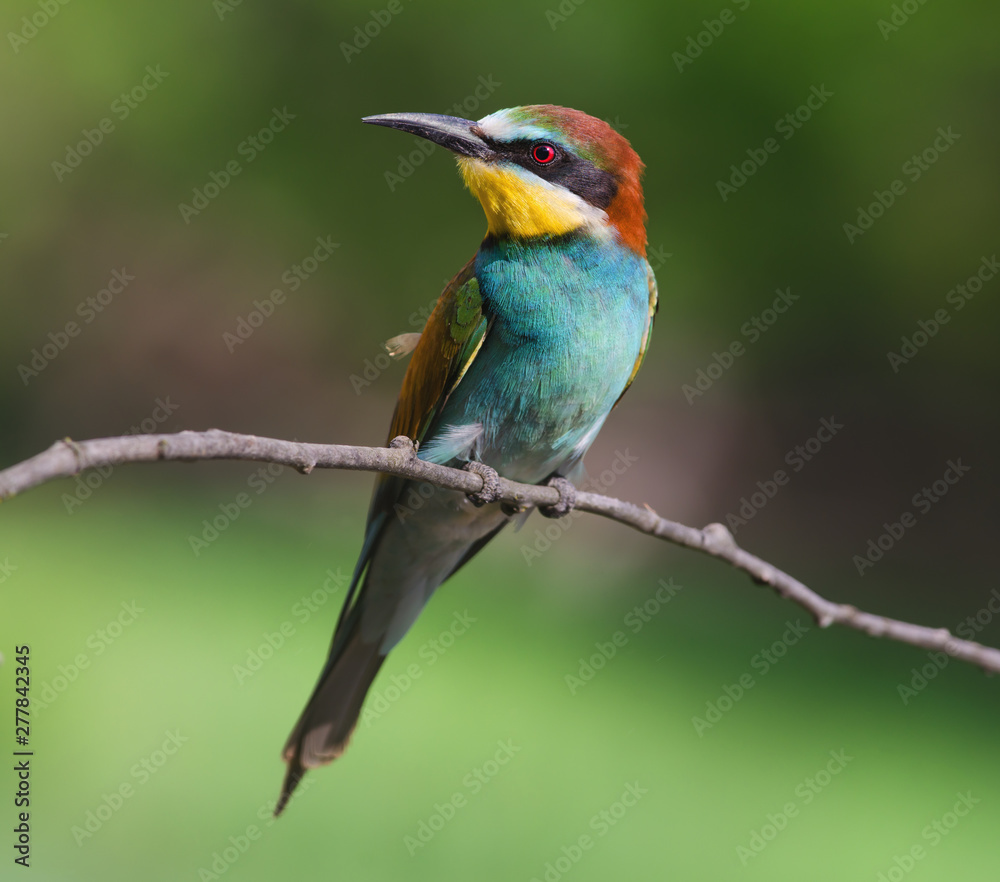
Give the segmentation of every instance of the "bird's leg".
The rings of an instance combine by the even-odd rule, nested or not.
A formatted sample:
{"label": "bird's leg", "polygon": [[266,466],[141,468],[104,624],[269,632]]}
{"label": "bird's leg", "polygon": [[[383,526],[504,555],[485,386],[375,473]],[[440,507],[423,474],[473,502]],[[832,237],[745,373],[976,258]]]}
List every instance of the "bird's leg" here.
{"label": "bird's leg", "polygon": [[550,506],[540,506],[538,510],[544,516],[548,518],[558,518],[567,514],[574,508],[576,501],[576,488],[569,480],[560,476],[552,476],[545,485],[555,488],[559,493],[559,502]]}
{"label": "bird's leg", "polygon": [[478,507],[494,502],[500,499],[499,475],[495,469],[477,461],[469,461],[463,468],[480,476],[483,482],[480,490],[468,493],[467,497]]}

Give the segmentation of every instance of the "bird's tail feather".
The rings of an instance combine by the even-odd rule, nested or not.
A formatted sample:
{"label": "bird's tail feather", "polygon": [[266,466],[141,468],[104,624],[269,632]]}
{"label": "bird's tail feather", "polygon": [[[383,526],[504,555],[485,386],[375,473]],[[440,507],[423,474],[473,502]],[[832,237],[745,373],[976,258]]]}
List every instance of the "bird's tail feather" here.
{"label": "bird's tail feather", "polygon": [[345,624],[351,631],[330,659],[307,705],[286,742],[283,755],[288,767],[274,816],[280,814],[307,770],[331,762],[344,752],[358,720],[364,699],[385,657],[379,651],[379,643],[366,643],[361,639],[360,628],[349,620]]}

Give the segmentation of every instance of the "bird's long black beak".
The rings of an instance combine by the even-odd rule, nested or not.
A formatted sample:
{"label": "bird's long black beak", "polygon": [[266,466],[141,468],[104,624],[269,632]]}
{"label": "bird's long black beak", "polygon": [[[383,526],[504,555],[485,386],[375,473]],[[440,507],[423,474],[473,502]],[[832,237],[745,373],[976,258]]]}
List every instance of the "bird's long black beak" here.
{"label": "bird's long black beak", "polygon": [[411,133],[440,145],[458,154],[479,159],[487,159],[493,152],[480,136],[474,132],[477,122],[444,115],[425,113],[391,113],[366,117],[361,120],[366,123],[394,128]]}

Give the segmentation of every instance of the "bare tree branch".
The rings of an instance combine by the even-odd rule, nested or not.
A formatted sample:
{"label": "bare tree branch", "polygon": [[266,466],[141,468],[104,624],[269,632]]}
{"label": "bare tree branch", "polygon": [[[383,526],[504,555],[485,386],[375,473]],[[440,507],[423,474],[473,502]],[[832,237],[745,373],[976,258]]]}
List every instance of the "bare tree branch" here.
{"label": "bare tree branch", "polygon": [[[251,460],[291,466],[308,475],[315,467],[382,472],[423,481],[471,495],[484,489],[486,482],[480,474],[425,462],[417,458],[412,441],[404,437],[395,438],[387,449],[302,443],[212,430],[204,432],[185,431],[174,434],[121,436],[77,442],[68,439],[57,442],[45,452],[0,472],[0,501],[53,479],[72,476],[89,467],[167,460],[194,461],[216,459]],[[1000,672],[1000,650],[955,637],[946,629],[934,629],[860,611],[852,606],[828,601],[789,575],[739,547],[727,527],[715,522],[700,530],[660,517],[652,510],[594,493],[577,491],[574,507],[626,524],[639,531],[719,558],[806,609],[822,628],[836,623],[873,635],[944,653],[990,672]],[[519,484],[500,478],[498,498],[514,506],[554,507],[562,498],[555,487]]]}

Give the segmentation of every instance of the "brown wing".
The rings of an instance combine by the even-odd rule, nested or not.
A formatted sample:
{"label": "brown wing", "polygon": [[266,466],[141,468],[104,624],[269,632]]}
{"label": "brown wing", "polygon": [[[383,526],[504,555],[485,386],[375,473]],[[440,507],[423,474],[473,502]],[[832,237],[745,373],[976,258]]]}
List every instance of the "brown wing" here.
{"label": "brown wing", "polygon": [[483,315],[478,283],[473,270],[473,258],[462,268],[445,288],[422,333],[405,375],[388,439],[404,434],[417,442],[424,440],[428,428],[478,352],[485,336],[486,320]]}

